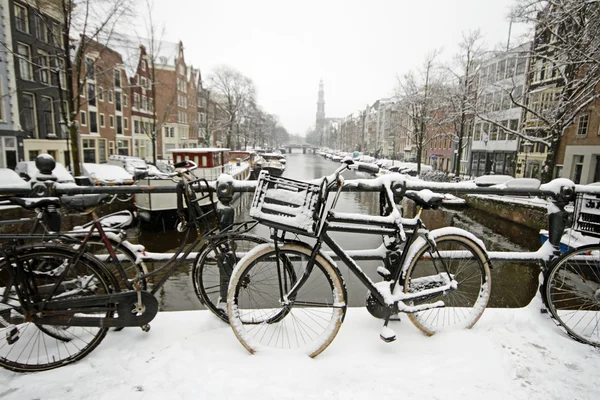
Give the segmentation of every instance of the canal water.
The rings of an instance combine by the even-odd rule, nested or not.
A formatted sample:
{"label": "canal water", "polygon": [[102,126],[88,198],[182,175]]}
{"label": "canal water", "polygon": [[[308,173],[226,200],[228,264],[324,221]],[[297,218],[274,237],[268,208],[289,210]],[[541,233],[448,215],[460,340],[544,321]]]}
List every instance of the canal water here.
{"label": "canal water", "polygon": [[[449,226],[461,228],[471,232],[484,241],[489,251],[535,251],[540,245],[539,233],[536,231],[473,209],[445,209],[424,211],[422,216],[429,230]],[[528,304],[537,291],[539,268],[534,264],[497,263],[493,263],[492,276],[492,292],[489,307],[522,307]],[[181,310],[202,309],[203,307],[195,295],[191,275],[191,263],[183,266],[171,277],[157,295],[162,310]],[[332,173],[340,164],[313,154],[292,153],[287,155],[287,166],[284,176],[304,180],[318,178]],[[174,252],[184,236],[173,229],[162,232],[151,232],[143,231],[138,228],[133,228],[128,231],[128,238],[133,242],[142,243],[150,252]],[[379,213],[378,193],[342,193],[336,209],[343,212],[375,215]],[[381,237],[373,235],[361,235],[340,232],[331,235],[346,250],[356,250],[377,248],[381,243]],[[364,306],[367,291],[342,262],[337,262],[347,284],[350,306]],[[247,213],[253,194],[244,194],[235,201],[236,217],[238,221],[251,219]],[[380,280],[375,271],[382,262],[358,262],[362,269],[374,280]],[[344,173],[345,179],[369,178],[361,172],[348,171]],[[267,237],[268,229],[259,225],[254,233]]]}

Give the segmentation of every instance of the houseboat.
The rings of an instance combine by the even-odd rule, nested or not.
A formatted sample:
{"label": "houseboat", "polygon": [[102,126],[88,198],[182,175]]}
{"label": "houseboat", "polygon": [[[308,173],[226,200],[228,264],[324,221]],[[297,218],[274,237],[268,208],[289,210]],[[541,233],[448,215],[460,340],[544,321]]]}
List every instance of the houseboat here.
{"label": "houseboat", "polygon": [[[203,178],[210,182],[216,180],[222,174],[227,174],[238,180],[248,180],[250,176],[250,162],[242,160],[238,157],[231,159],[231,150],[224,148],[186,148],[169,150],[173,156],[174,163],[188,160],[194,162],[199,167],[191,172],[196,178]],[[152,225],[158,224],[166,228],[174,227],[177,207],[175,193],[157,194],[135,194],[136,207],[141,220]],[[171,186],[176,185],[171,178],[148,178],[140,181],[140,184],[155,186]],[[208,197],[199,202],[200,206],[209,206],[211,202]],[[217,198],[213,194],[213,201],[217,202]]]}

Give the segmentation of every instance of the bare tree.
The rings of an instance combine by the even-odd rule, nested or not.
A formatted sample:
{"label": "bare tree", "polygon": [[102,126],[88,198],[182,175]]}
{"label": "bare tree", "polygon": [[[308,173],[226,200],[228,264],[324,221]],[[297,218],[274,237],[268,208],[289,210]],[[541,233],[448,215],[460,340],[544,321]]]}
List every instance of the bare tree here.
{"label": "bare tree", "polygon": [[417,173],[420,174],[423,154],[428,140],[427,133],[427,125],[431,118],[429,112],[433,105],[434,96],[432,90],[437,84],[437,68],[435,62],[436,57],[439,55],[439,51],[434,51],[427,57],[423,66],[417,73],[411,71],[402,78],[398,80],[398,85],[396,91],[396,96],[400,104],[400,112],[406,114],[411,122],[411,139],[416,147],[416,151]]}
{"label": "bare tree", "polygon": [[[108,48],[118,25],[131,15],[132,7],[131,0],[39,0],[38,8],[50,7],[58,5],[60,14],[62,18],[60,30],[50,30],[54,41],[61,44],[61,53],[54,55],[65,65],[59,65],[56,72],[65,90],[65,99],[60,97],[61,115],[68,129],[70,140],[70,151],[73,162],[74,172],[76,176],[81,174],[81,165],[79,149],[79,133],[77,120],[82,104],[81,95],[85,89],[83,84],[86,73],[86,68],[93,68],[92,64],[86,66],[85,56],[89,45],[95,42],[100,43]],[[74,35],[79,35],[79,42],[75,48],[71,40]],[[63,92],[59,91],[61,97]],[[62,106],[66,103],[66,107]]]}
{"label": "bare tree", "polygon": [[459,52],[455,55],[453,63],[445,68],[449,77],[443,88],[441,101],[445,106],[447,112],[445,116],[445,122],[454,125],[454,135],[452,139],[456,144],[456,153],[454,167],[454,174],[457,178],[460,173],[460,161],[468,142],[465,138],[469,132],[470,121],[475,113],[478,95],[477,82],[477,77],[484,53],[483,44],[483,36],[479,30],[463,33],[462,40],[459,44]]}
{"label": "bare tree", "polygon": [[[547,182],[553,178],[558,152],[564,131],[572,124],[580,113],[588,108],[600,95],[598,88],[600,84],[600,2],[593,0],[517,0],[511,14],[511,20],[535,25],[534,43],[529,50],[520,52],[517,56],[529,58],[529,95],[523,98],[515,96],[515,88],[503,88],[504,92],[515,106],[521,107],[525,113],[525,125],[523,131],[515,130],[502,126],[504,130],[531,142],[547,146],[546,158],[541,173],[542,182]],[[498,123],[478,114],[479,118],[500,128]]]}
{"label": "bare tree", "polygon": [[209,87],[216,105],[225,115],[227,119],[226,124],[226,146],[230,148],[233,144],[232,139],[235,127],[239,123],[242,111],[250,101],[254,101],[255,95],[255,89],[252,80],[231,67],[221,66],[214,70],[212,74],[209,78]]}

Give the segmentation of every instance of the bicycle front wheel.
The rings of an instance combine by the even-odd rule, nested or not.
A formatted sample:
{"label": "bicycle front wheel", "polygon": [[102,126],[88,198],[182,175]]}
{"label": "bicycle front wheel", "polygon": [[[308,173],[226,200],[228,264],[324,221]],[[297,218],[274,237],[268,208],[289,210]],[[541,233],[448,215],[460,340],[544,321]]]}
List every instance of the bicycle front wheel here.
{"label": "bicycle front wheel", "polygon": [[445,292],[441,292],[410,302],[414,306],[434,303],[441,300],[445,306],[407,314],[414,325],[427,335],[432,335],[441,331],[454,328],[470,328],[477,322],[484,311],[491,293],[491,275],[489,267],[490,262],[484,250],[472,240],[464,236],[453,234],[447,234],[435,238],[436,247],[430,246],[424,239],[419,238],[415,245],[420,246],[413,257],[407,270],[404,285],[404,293],[415,293],[447,284],[447,270],[453,280],[457,282],[457,286]]}
{"label": "bicycle front wheel", "polygon": [[593,346],[600,347],[600,244],[595,244],[573,249],[561,256],[553,265],[544,283],[546,299],[549,310],[553,316],[573,339]]}
{"label": "bicycle front wheel", "polygon": [[226,311],[227,291],[232,272],[237,263],[245,254],[258,245],[269,242],[265,239],[257,236],[239,234],[222,238],[212,243],[210,238],[196,258],[192,272],[193,281],[195,293],[201,302],[214,314],[225,322],[229,322]]}
{"label": "bicycle front wheel", "polygon": [[[252,353],[263,351],[268,349],[287,350],[296,350],[314,357],[326,349],[338,332],[346,312],[346,289],[338,270],[323,257],[318,254],[311,272],[306,270],[312,249],[308,246],[297,244],[285,244],[279,248],[279,263],[277,262],[275,250],[270,244],[263,244],[255,249],[252,256],[241,261],[233,272],[228,293],[228,312],[231,326],[236,336],[245,348]],[[290,268],[299,279],[303,279],[305,273],[310,273],[295,295],[286,299],[286,294],[296,281],[287,274]]]}
{"label": "bicycle front wheel", "polygon": [[[43,309],[42,302],[52,299],[100,295],[110,293],[111,283],[108,271],[103,271],[94,263],[84,257],[73,265],[73,251],[60,247],[44,246],[40,247],[17,249],[16,261],[12,258],[9,265],[6,259],[0,261],[0,366],[19,372],[43,371],[55,368],[77,361],[91,352],[105,337],[108,328],[94,327],[80,327],[51,325],[39,325],[32,321],[36,317],[31,314]],[[11,271],[14,264],[22,269],[24,279],[17,282]],[[81,311],[78,316],[103,316],[110,317],[106,313]],[[17,294],[17,289],[28,294],[29,300],[20,301]]]}

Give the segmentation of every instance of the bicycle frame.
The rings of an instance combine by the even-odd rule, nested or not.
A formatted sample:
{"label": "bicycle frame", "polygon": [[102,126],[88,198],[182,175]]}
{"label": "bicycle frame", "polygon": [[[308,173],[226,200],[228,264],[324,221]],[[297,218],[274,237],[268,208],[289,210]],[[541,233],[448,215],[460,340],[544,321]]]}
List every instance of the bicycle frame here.
{"label": "bicycle frame", "polygon": [[[428,238],[426,228],[420,217],[421,209],[415,218],[409,219],[401,218],[395,203],[393,195],[388,186],[383,194],[381,208],[383,214],[386,208],[391,211],[387,217],[367,216],[351,216],[334,212],[343,184],[342,179],[332,205],[318,234],[305,270],[303,274],[285,294],[280,282],[287,282],[285,268],[282,268],[279,253],[277,230],[273,234],[275,245],[281,299],[286,299],[284,302],[294,298],[298,291],[306,282],[312,272],[317,255],[321,252],[321,248],[323,244],[327,245],[333,252],[342,261],[381,304],[391,307],[397,305],[399,301],[389,304],[384,295],[371,279],[367,276],[356,262],[327,232],[332,231],[389,236],[393,236],[395,240],[404,244],[404,248],[401,252],[397,244],[386,251],[386,257],[391,263],[392,270],[389,281],[392,285],[390,289],[392,293],[396,284],[401,281],[402,267],[405,264],[409,249],[417,237],[422,236],[429,242],[436,251],[435,243]],[[403,298],[407,300],[431,295],[433,293],[429,291],[420,297],[419,293]],[[452,282],[450,273],[442,259],[440,258],[442,269]],[[435,289],[439,291],[452,290],[451,284]],[[285,242],[285,230],[282,237]],[[348,226],[342,224],[353,224]],[[282,271],[284,275],[282,280]]]}

